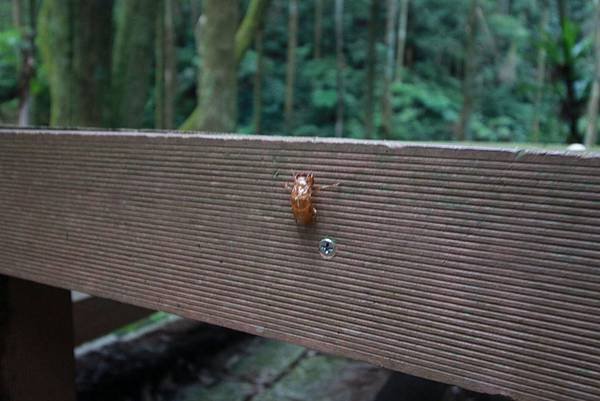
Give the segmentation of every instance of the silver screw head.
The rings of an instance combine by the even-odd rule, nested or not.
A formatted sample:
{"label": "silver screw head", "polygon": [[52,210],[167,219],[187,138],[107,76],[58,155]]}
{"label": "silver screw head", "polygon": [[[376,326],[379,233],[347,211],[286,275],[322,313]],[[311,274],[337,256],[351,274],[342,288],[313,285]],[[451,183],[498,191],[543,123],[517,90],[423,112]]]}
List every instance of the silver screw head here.
{"label": "silver screw head", "polygon": [[319,251],[321,256],[326,259],[329,259],[335,256],[336,250],[336,244],[334,240],[330,238],[324,238],[320,240],[319,245]]}

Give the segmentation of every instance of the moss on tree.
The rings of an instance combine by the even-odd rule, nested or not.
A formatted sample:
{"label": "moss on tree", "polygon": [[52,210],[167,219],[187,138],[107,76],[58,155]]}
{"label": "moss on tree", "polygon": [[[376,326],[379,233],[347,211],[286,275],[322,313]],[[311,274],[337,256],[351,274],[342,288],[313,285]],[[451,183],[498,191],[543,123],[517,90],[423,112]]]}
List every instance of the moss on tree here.
{"label": "moss on tree", "polygon": [[116,127],[125,127],[136,128],[141,127],[143,120],[143,113],[152,85],[153,72],[155,23],[158,8],[162,3],[157,1],[135,0],[122,0],[117,4],[116,17],[116,32],[113,52],[112,69],[112,124]]}

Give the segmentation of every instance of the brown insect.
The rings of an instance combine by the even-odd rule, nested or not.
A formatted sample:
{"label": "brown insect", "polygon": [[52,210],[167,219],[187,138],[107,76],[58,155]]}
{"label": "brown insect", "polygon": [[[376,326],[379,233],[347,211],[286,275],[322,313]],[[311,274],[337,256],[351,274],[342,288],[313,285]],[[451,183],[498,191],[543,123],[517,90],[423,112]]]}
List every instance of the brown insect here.
{"label": "brown insect", "polygon": [[339,185],[339,183],[325,186],[318,186],[313,182],[315,182],[313,173],[296,173],[293,177],[293,183],[287,182],[284,187],[289,190],[291,185],[291,208],[297,223],[299,224],[308,225],[314,223],[316,220],[317,212],[313,202],[312,196],[314,192],[330,188]]}

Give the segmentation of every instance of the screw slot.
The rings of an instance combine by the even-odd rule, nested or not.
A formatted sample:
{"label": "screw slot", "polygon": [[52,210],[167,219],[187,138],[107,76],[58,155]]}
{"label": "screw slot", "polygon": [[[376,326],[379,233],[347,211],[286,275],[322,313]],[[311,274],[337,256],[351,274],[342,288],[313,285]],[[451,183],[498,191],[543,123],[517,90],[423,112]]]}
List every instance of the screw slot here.
{"label": "screw slot", "polygon": [[335,256],[336,250],[336,245],[334,240],[329,238],[324,238],[320,240],[319,245],[319,251],[322,257],[326,259],[330,259]]}

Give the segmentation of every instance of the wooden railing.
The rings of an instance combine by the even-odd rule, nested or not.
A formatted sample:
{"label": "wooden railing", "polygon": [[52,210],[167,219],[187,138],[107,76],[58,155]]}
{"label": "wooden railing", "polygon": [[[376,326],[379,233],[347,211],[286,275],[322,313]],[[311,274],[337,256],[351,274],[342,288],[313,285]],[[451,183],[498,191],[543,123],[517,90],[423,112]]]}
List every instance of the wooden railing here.
{"label": "wooden railing", "polygon": [[[165,133],[49,131],[4,129],[0,131],[0,274],[4,274],[5,300],[0,306],[3,372],[0,390],[16,395],[39,390],[69,399],[72,363],[55,362],[71,356],[70,304],[58,288],[75,290],[141,307],[175,313],[182,316],[375,363],[391,369],[484,392],[507,394],[517,400],[598,400],[600,396],[600,155],[359,141]],[[313,171],[318,184],[340,184],[315,194],[317,224],[297,226],[290,209],[290,195],[283,185],[298,171]],[[325,237],[336,241],[335,257],[322,258],[318,245]],[[23,358],[39,361],[37,372],[26,371]]]}

